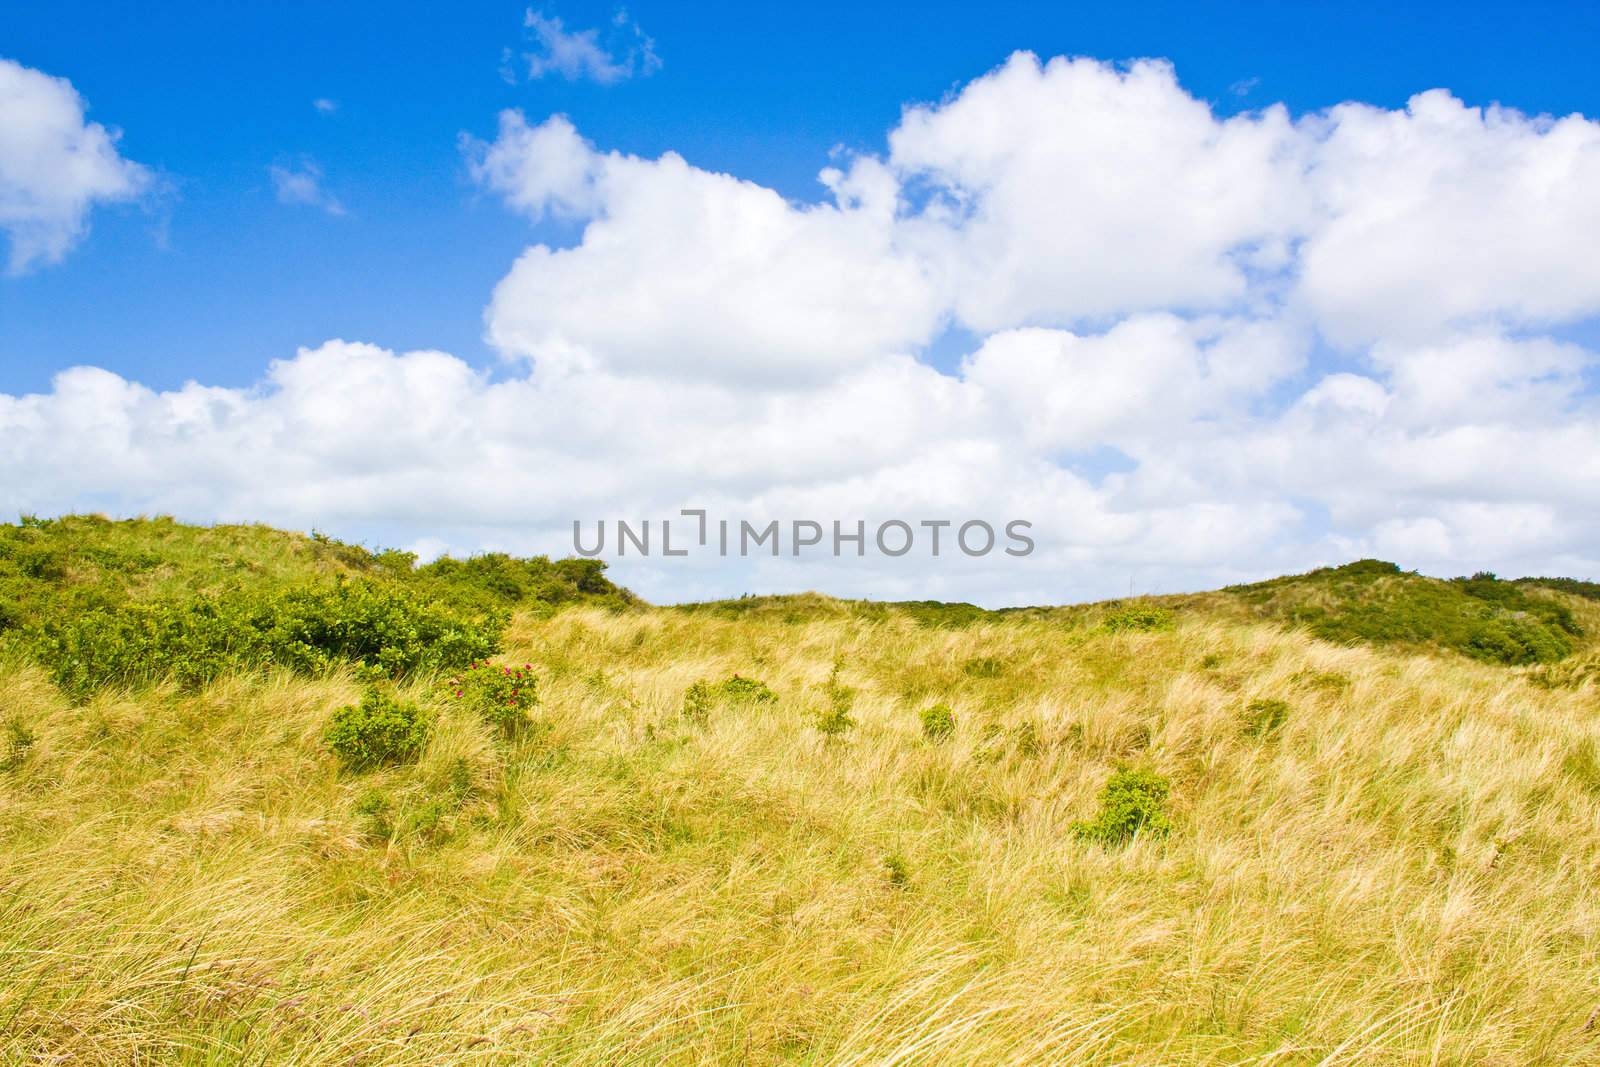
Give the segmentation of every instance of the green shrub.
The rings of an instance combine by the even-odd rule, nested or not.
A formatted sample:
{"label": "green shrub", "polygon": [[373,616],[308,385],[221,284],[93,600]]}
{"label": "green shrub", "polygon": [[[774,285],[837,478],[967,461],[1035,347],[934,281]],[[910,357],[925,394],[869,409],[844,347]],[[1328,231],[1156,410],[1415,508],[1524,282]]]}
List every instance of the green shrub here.
{"label": "green shrub", "polygon": [[1108,614],[1101,622],[1101,627],[1108,632],[1147,632],[1171,628],[1173,622],[1173,617],[1170,611],[1153,605],[1143,604],[1133,604],[1121,608]]}
{"label": "green shrub", "polygon": [[884,606],[901,610],[922,627],[937,629],[964,629],[977,622],[984,621],[996,614],[966,602],[909,601],[888,603]]}
{"label": "green shrub", "polygon": [[682,711],[685,720],[697,726],[707,725],[713,707],[720,704],[742,705],[775,703],[779,697],[761,681],[736,675],[714,685],[704,681],[696,681],[685,692]]}
{"label": "green shrub", "polygon": [[716,686],[716,696],[731,703],[771,703],[777,700],[777,695],[762,682],[736,674]]}
{"label": "green shrub", "polygon": [[393,677],[424,669],[457,668],[497,650],[504,617],[466,618],[400,587],[378,583],[341,581],[332,585],[257,592],[238,591],[219,597],[200,596],[186,601],[125,604],[115,608],[88,611],[42,627],[33,637],[32,650],[64,692],[80,701],[107,684],[143,685],[166,677],[186,688],[194,688],[232,671],[279,666],[310,674],[344,661],[367,665]]}
{"label": "green shrub", "polygon": [[1081,840],[1112,846],[1123,844],[1139,834],[1163,836],[1169,832],[1172,824],[1165,808],[1171,785],[1165,777],[1149,770],[1122,768],[1113,774],[1099,795],[1100,810],[1093,821],[1074,823],[1073,834]]}
{"label": "green shrub", "polygon": [[689,687],[684,696],[682,712],[684,719],[697,726],[704,726],[708,723],[713,697],[710,687],[704,681],[697,681]]}
{"label": "green shrub", "polygon": [[530,723],[530,713],[538,705],[537,680],[529,664],[519,668],[482,662],[473,662],[459,675],[449,679],[448,684],[453,699],[479,716],[507,737],[518,735]]}
{"label": "green shrub", "polygon": [[490,553],[462,559],[444,557],[413,570],[411,577],[415,584],[458,608],[479,611],[498,610],[524,605],[540,605],[550,608],[577,602],[598,603],[618,610],[637,603],[635,596],[605,578],[606,562],[596,559],[573,558],[551,561],[546,557],[518,558],[502,553]]}
{"label": "green shrub", "polygon": [[140,685],[168,678],[188,688],[223,674],[275,665],[308,672],[342,661],[381,665],[389,676],[439,669],[458,670],[497,651],[497,637],[514,607],[549,608],[577,601],[623,607],[638,601],[605,578],[605,564],[598,560],[519,559],[497,554],[416,566],[412,553],[371,550],[318,534],[309,537],[256,525],[189,526],[164,517],[113,521],[100,516],[81,515],[0,525],[0,649],[26,654],[56,675],[59,686],[80,701],[105,684]]}
{"label": "green shrub", "polygon": [[1477,659],[1511,665],[1520,665],[1555,662],[1571,654],[1573,643],[1559,632],[1553,631],[1534,620],[1514,616],[1484,617],[1470,626],[1466,640],[1459,650]]}
{"label": "green shrub", "polygon": [[821,733],[830,738],[838,737],[854,727],[856,721],[850,716],[855,696],[855,689],[842,683],[840,677],[844,664],[843,658],[837,658],[834,663],[828,679],[824,685],[825,709],[817,716],[816,727]]}
{"label": "green shrub", "polygon": [[1285,701],[1277,699],[1254,699],[1247,704],[1246,713],[1245,733],[1254,737],[1265,737],[1277,731],[1287,719],[1290,709]]}
{"label": "green shrub", "polygon": [[932,743],[939,743],[949,738],[955,731],[955,717],[949,705],[939,703],[923,710],[920,715],[923,737]]}
{"label": "green shrub", "polygon": [[819,713],[816,720],[816,727],[819,732],[830,738],[841,736],[855,726],[856,722],[849,713],[849,707],[832,704]]}
{"label": "green shrub", "polygon": [[401,586],[382,583],[341,581],[331,587],[290,589],[255,615],[259,625],[269,625],[274,662],[302,669],[315,669],[344,660],[376,665],[393,677],[424,669],[457,669],[499,650],[499,634],[507,619],[503,613],[492,613],[472,619]]}
{"label": "green shrub", "polygon": [[420,755],[428,739],[429,725],[419,708],[376,689],[369,689],[358,705],[347,705],[335,712],[326,733],[327,745],[348,769],[359,771],[385,765],[412,761]]}

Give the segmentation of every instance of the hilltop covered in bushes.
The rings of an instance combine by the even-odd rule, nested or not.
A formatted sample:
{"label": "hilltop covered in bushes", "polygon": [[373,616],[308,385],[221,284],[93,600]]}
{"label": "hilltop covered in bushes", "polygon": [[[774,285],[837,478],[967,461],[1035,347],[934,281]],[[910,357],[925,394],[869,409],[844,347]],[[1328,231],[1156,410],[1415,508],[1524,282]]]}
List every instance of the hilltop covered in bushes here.
{"label": "hilltop covered in bushes", "polygon": [[1562,660],[1583,645],[1587,630],[1579,615],[1594,613],[1582,599],[1584,589],[1600,591],[1600,586],[1571,579],[1529,578],[1506,582],[1487,572],[1449,580],[1439,580],[1404,571],[1392,562],[1364,560],[1345,565],[1223,590],[1260,617],[1306,627],[1314,635],[1340,644],[1363,643],[1420,649],[1446,649],[1481,661],[1514,665],[1547,664]]}
{"label": "hilltop covered in bushes", "polygon": [[104,684],[145,682],[168,676],[183,685],[201,685],[233,670],[277,666],[308,672],[351,661],[397,676],[423,669],[454,669],[495,652],[510,614],[517,609],[543,614],[577,602],[623,609],[639,602],[605,577],[603,561],[490,554],[418,565],[412,552],[370,550],[320,535],[305,536],[255,525],[188,526],[166,518],[113,521],[96,515],[0,525],[0,646],[40,661],[63,690],[80,699]]}

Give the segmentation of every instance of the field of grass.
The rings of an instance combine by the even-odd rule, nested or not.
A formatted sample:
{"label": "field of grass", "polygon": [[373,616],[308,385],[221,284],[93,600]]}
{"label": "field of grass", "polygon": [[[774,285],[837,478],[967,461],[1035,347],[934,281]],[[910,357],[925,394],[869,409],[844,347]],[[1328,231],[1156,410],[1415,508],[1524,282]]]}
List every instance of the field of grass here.
{"label": "field of grass", "polygon": [[[24,1063],[1121,1064],[1585,1064],[1600,1062],[1600,701],[1587,661],[1600,604],[1548,586],[1526,589],[1570,613],[1569,656],[1513,667],[1418,638],[1325,640],[1273,611],[1285,598],[1338,608],[1327,592],[1222,593],[1152,602],[996,614],[960,606],[855,604],[811,596],[653,609],[597,585],[560,603],[520,593],[489,670],[527,665],[539,693],[528,721],[513,731],[457,699],[459,671],[421,669],[385,680],[369,663],[299,673],[269,663],[202,682],[104,686],[74,701],[20,636],[0,656],[0,1061]],[[419,710],[429,729],[420,755],[358,772],[329,751],[329,721],[371,687]],[[1164,782],[1132,836],[1103,832],[1108,781]],[[1540,627],[1553,616],[1491,606]],[[222,549],[195,576],[228,566]]]}

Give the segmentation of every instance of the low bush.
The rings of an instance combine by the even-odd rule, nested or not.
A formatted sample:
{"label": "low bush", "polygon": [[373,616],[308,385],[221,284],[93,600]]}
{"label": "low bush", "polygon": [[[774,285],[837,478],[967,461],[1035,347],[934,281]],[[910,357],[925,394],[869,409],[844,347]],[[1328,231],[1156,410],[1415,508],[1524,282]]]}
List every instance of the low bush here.
{"label": "low bush", "polygon": [[716,686],[716,697],[734,703],[771,703],[777,701],[777,695],[761,681],[743,677],[737,674]]}
{"label": "low bush", "polygon": [[418,706],[376,689],[368,689],[359,704],[341,707],[334,714],[325,735],[328,746],[348,770],[362,771],[385,765],[414,761],[421,753],[429,737],[429,724]]}
{"label": "low bush", "polygon": [[1163,608],[1147,604],[1132,604],[1118,609],[1105,616],[1101,623],[1102,629],[1112,633],[1133,632],[1148,632],[1167,629],[1173,625],[1173,617],[1171,612]]}
{"label": "low bush", "polygon": [[818,715],[815,724],[818,731],[827,737],[832,738],[840,736],[854,728],[856,722],[850,714],[849,705],[842,706],[835,703],[828,706]]}
{"label": "low bush", "polygon": [[959,630],[989,619],[997,614],[966,602],[907,601],[890,603],[884,606],[902,611],[920,626],[929,628]]}
{"label": "low bush", "polygon": [[934,743],[943,742],[953,735],[955,728],[955,717],[949,705],[939,703],[923,710],[920,717],[923,736],[927,740]]}
{"label": "low bush", "polygon": [[708,723],[713,699],[710,687],[704,681],[697,681],[689,687],[684,696],[682,712],[684,719],[697,726],[704,726]]}
{"label": "low bush", "polygon": [[257,525],[191,526],[167,518],[112,520],[94,514],[0,524],[0,651],[25,654],[53,672],[62,688],[80,701],[105,684],[139,685],[165,678],[193,687],[230,671],[274,665],[312,672],[330,663],[355,662],[382,666],[389,676],[436,669],[457,670],[498,650],[497,637],[513,609],[551,610],[571,602],[623,608],[639,601],[608,580],[603,560],[528,558],[492,554],[461,560],[447,558],[419,567],[411,552],[375,551],[321,534],[306,536]]}
{"label": "low bush", "polygon": [[537,679],[528,663],[519,668],[474,661],[460,674],[450,679],[447,684],[453,699],[479,716],[506,736],[513,736],[521,732],[530,722],[530,713],[538,704]]}
{"label": "low bush", "polygon": [[552,561],[546,557],[516,558],[503,553],[489,553],[462,559],[444,557],[415,569],[410,578],[416,585],[462,610],[493,611],[524,605],[541,606],[547,609],[584,601],[619,610],[637,603],[637,598],[605,577],[606,562],[596,559],[572,558]]}
{"label": "low bush", "polygon": [[842,683],[840,677],[844,664],[843,658],[835,660],[823,690],[826,703],[824,709],[817,715],[816,728],[826,737],[835,738],[852,729],[856,723],[850,713],[853,707],[856,690]]}
{"label": "low bush", "polygon": [[1113,774],[1099,795],[1100,809],[1094,820],[1074,824],[1073,833],[1078,839],[1108,846],[1122,845],[1137,835],[1163,836],[1170,832],[1172,824],[1165,808],[1171,785],[1165,777],[1150,770],[1123,768]]}
{"label": "low bush", "polygon": [[486,657],[499,649],[499,635],[508,618],[500,612],[466,617],[407,588],[382,583],[341,581],[331,587],[290,589],[256,617],[268,628],[274,662],[305,670],[315,670],[343,660],[378,666],[392,677],[428,669],[452,669]]}
{"label": "low bush", "polygon": [[504,616],[466,618],[400,587],[377,583],[340,581],[330,586],[293,588],[251,595],[244,592],[172,602],[136,603],[85,612],[45,625],[32,635],[31,650],[65,692],[80,701],[107,684],[143,684],[167,678],[189,689],[232,671],[281,666],[309,674],[345,661],[376,667],[392,678],[419,670],[457,668],[497,650]]}
{"label": "low bush", "polygon": [[715,685],[702,680],[694,682],[685,692],[681,713],[685,720],[696,726],[705,726],[715,705],[738,705],[769,704],[777,701],[777,695],[761,681],[736,674]]}

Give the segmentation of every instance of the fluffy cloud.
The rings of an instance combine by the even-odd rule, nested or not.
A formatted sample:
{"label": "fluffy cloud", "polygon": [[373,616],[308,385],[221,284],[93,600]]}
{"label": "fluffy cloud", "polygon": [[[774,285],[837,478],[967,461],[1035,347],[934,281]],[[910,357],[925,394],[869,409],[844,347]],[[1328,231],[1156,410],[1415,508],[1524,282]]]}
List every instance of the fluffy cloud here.
{"label": "fluffy cloud", "polygon": [[18,275],[37,265],[56,263],[87,233],[89,212],[96,204],[130,201],[151,187],[151,172],[119,155],[116,147],[117,133],[85,118],[85,103],[69,82],[7,60],[0,60],[0,192],[0,230],[9,238],[8,271]]}
{"label": "fluffy cloud", "polygon": [[[472,175],[530,220],[577,223],[574,240],[529,246],[495,289],[485,314],[487,336],[508,361],[491,376],[452,356],[333,341],[274,364],[254,388],[153,391],[98,369],[67,371],[46,395],[0,398],[0,506],[45,512],[84,506],[270,521],[371,534],[391,543],[568,551],[571,519],[666,517],[693,506],[736,520],[1031,519],[1039,550],[1025,561],[913,556],[810,564],[783,557],[737,563],[621,561],[619,576],[657,599],[815,586],[846,594],[958,597],[1007,604],[1204,586],[1375,553],[1440,572],[1600,571],[1600,420],[1595,353],[1555,331],[1600,316],[1594,263],[1580,239],[1596,229],[1595,122],[1475,110],[1443,93],[1424,93],[1394,112],[1353,104],[1295,117],[1278,106],[1223,119],[1183,90],[1169,66],[1017,57],[940,102],[908,108],[880,154],[847,158],[821,172],[822,196],[805,203],[669,153],[653,160],[596,148],[566,118],[503,114],[494,140],[464,142]],[[974,340],[952,373],[936,371],[926,353],[953,326]]]}
{"label": "fluffy cloud", "polygon": [[1281,263],[1284,242],[1309,216],[1308,190],[1296,178],[1304,166],[1300,139],[1281,106],[1219,121],[1206,104],[1183,92],[1168,64],[1145,60],[1122,70],[1088,59],[1040,61],[1023,52],[941,105],[911,107],[889,139],[889,163],[903,182],[924,188],[925,203],[903,224],[918,246],[946,275],[953,309],[977,332],[1026,325],[1062,324],[1152,309],[1217,309],[1248,300],[1247,270]]}
{"label": "fluffy cloud", "polygon": [[1332,339],[1355,345],[1396,338],[1423,339],[1453,328],[1488,321],[1540,326],[1577,320],[1600,313],[1600,260],[1592,254],[1588,237],[1600,231],[1600,123],[1575,115],[1557,120],[1502,108],[1472,109],[1441,89],[1415,96],[1402,112],[1346,103],[1302,124],[1313,145],[1306,179],[1319,210],[1301,253],[1300,296]]}
{"label": "fluffy cloud", "polygon": [[577,248],[555,249],[538,244],[525,252],[496,289],[488,315],[490,340],[504,351],[554,368],[626,372],[702,380],[821,381],[888,353],[908,350],[928,340],[941,319],[938,293],[927,266],[898,245],[893,181],[871,180],[880,169],[868,163],[847,175],[830,172],[835,201],[797,207],[763,186],[695,168],[673,153],[654,161],[592,150],[560,116],[531,129],[519,113],[502,114],[499,140],[473,147],[475,172],[535,219],[548,212],[592,217]]}
{"label": "fluffy cloud", "polygon": [[1238,320],[1183,319],[1166,312],[1129,316],[1104,333],[1085,336],[1058,329],[1023,328],[992,334],[962,367],[965,380],[984,391],[1034,448],[1084,449],[1107,445],[1129,452],[1170,441],[1187,422],[1240,414],[1245,404],[1301,365],[1302,348],[1281,323]]}

